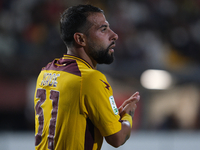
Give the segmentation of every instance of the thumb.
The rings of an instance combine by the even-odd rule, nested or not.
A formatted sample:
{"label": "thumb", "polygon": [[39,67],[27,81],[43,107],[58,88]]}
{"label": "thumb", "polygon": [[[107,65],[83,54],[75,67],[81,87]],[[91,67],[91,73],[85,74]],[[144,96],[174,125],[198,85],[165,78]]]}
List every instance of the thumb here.
{"label": "thumb", "polygon": [[123,111],[123,107],[121,106],[118,108],[119,114]]}

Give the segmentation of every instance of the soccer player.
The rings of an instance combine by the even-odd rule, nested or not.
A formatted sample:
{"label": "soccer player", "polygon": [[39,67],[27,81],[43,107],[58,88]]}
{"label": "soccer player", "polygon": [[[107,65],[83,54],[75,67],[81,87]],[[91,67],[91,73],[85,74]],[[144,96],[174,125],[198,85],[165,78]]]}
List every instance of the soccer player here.
{"label": "soccer player", "polygon": [[35,114],[35,150],[100,150],[104,137],[109,144],[115,147],[118,147],[126,142],[130,135],[132,124],[132,119],[137,106],[136,103],[140,100],[139,92],[135,93],[118,108],[115,103],[112,89],[105,76],[96,69],[96,65],[104,63],[107,64],[113,63],[115,42],[118,38],[118,35],[111,30],[102,10],[96,7],[89,5],[79,5],[68,8],[62,15],[60,22],[61,37],[67,48],[67,53],[62,58],[54,60],[41,70],[37,80],[36,89],[34,98]]}

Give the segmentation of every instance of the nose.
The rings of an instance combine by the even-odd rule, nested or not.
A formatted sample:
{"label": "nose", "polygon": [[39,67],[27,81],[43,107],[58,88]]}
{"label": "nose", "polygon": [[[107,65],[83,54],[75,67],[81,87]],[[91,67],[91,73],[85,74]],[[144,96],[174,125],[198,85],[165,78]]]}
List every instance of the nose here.
{"label": "nose", "polygon": [[116,41],[118,39],[118,35],[113,31],[111,29],[112,35],[111,33],[112,37],[111,35],[111,40]]}

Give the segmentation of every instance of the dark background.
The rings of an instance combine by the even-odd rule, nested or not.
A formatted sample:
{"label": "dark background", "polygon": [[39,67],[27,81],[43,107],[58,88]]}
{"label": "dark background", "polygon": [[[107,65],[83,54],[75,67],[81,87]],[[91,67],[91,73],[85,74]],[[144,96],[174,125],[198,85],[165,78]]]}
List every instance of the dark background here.
{"label": "dark background", "polygon": [[[2,0],[0,2],[0,119],[0,131],[34,131],[34,111],[33,98],[36,79],[42,67],[55,58],[61,57],[66,51],[65,44],[61,41],[59,33],[59,22],[60,14],[68,7],[73,5],[90,3],[103,9],[106,17],[111,27],[119,36],[115,50],[115,62],[111,65],[99,65],[98,69],[106,75],[113,89],[116,102],[118,106],[135,91],[139,91],[141,95],[141,100],[138,105],[137,113],[134,119],[135,122],[132,130],[190,130],[194,131],[200,129],[200,97],[199,93],[200,73],[200,0],[100,0],[94,0],[90,1],[80,0],[74,0],[73,1],[64,0]],[[168,71],[172,76],[174,80],[173,85],[169,89],[161,90],[152,90],[146,89],[142,86],[140,81],[141,75],[146,69],[159,69]]]}

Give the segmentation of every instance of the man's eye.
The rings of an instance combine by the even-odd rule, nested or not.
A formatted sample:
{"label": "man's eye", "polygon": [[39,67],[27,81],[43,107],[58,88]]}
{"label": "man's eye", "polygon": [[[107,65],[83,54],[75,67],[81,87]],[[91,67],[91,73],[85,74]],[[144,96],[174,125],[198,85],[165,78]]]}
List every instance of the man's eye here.
{"label": "man's eye", "polygon": [[103,28],[102,31],[105,31],[106,29],[107,28]]}

